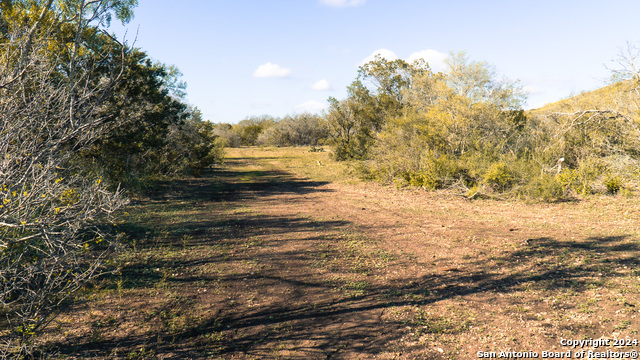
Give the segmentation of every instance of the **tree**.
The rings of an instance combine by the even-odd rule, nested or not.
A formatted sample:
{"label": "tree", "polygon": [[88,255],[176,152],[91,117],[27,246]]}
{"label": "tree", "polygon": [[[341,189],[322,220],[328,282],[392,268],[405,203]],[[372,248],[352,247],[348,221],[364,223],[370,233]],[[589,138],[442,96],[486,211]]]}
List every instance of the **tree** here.
{"label": "tree", "polygon": [[[400,92],[402,107],[402,113],[385,119],[383,129],[377,133],[371,156],[374,172],[382,179],[400,178],[411,184],[431,188],[436,188],[461,182],[468,184],[480,181],[496,161],[520,153],[522,143],[519,136],[523,133],[526,118],[522,110],[517,107],[523,103],[523,96],[517,84],[497,77],[494,68],[483,62],[471,62],[464,53],[451,55],[447,62],[449,66],[448,72],[435,74],[425,67],[417,67]],[[499,185],[503,190],[507,183]],[[501,167],[494,166],[495,169],[505,169]]]}
{"label": "tree", "polygon": [[389,61],[377,55],[374,60],[367,63],[359,68],[357,81],[358,79],[361,85],[371,87],[371,95],[376,98],[379,108],[388,113],[384,116],[392,116],[400,114],[405,105],[404,96],[404,90],[410,88],[415,77],[429,71],[428,65],[425,61],[420,61],[410,64],[400,59]]}
{"label": "tree", "polygon": [[213,134],[219,138],[221,143],[223,147],[240,147],[242,144],[242,139],[240,135],[237,131],[234,131],[233,125],[226,123],[221,123],[215,125],[213,129]]}
{"label": "tree", "polygon": [[199,176],[206,168],[215,163],[221,163],[224,157],[223,146],[218,139],[213,130],[214,128],[213,124],[202,119],[202,115],[199,109],[195,108],[188,110],[189,115],[185,121],[178,124],[172,124],[169,129],[165,147],[162,151],[161,163],[166,164],[167,168],[167,174],[189,174]]}
{"label": "tree", "polygon": [[497,74],[495,68],[486,62],[471,61],[465,52],[453,53],[453,51],[445,61],[447,67],[446,76],[447,84],[460,96],[465,97],[476,103],[482,102],[487,103],[502,109],[521,109],[526,98],[517,81],[516,83],[504,78],[497,78]]}
{"label": "tree", "polygon": [[335,146],[334,157],[339,160],[356,159],[365,159],[371,147],[375,141],[375,135],[382,127],[384,119],[384,110],[380,106],[377,98],[372,95],[369,89],[364,86],[360,80],[356,80],[347,89],[349,98],[339,102],[334,98],[329,98],[329,110],[327,117],[329,124],[331,141]]}
{"label": "tree", "polygon": [[612,61],[616,64],[609,69],[612,75],[612,82],[616,82],[624,80],[633,80],[640,83],[640,46],[639,46],[628,41],[625,48],[620,48],[616,58]]}
{"label": "tree", "polygon": [[252,116],[245,119],[241,121],[232,128],[239,134],[241,141],[241,145],[248,146],[255,146],[259,135],[266,129],[270,127],[274,124],[276,120],[272,117],[268,115],[263,115],[261,116]]}
{"label": "tree", "polygon": [[176,69],[150,60],[145,52],[138,50],[132,50],[126,60],[121,80],[113,88],[100,110],[101,114],[109,120],[105,122],[106,131],[103,136],[95,140],[91,146],[79,153],[78,160],[98,174],[104,176],[114,188],[121,184],[130,189],[135,189],[147,183],[151,179],[182,172],[185,165],[176,161],[167,155],[170,132],[183,126],[192,114],[178,96],[182,93],[182,87],[175,87],[179,73]]}
{"label": "tree", "polygon": [[388,61],[378,55],[374,60],[360,67],[357,78],[347,89],[349,99],[339,104],[335,98],[329,98],[330,106],[327,116],[331,130],[330,135],[336,148],[335,154],[337,159],[364,159],[368,156],[370,147],[375,143],[376,134],[383,129],[386,121],[391,118],[402,114],[407,105],[405,98],[405,91],[412,86],[414,79],[424,73],[429,71],[427,63],[421,62],[409,64],[402,60]]}
{"label": "tree", "polygon": [[276,121],[275,124],[262,131],[257,140],[257,144],[262,144],[278,146],[299,146],[318,145],[324,142],[327,136],[327,128],[323,118],[319,116],[307,113],[290,115]]}
{"label": "tree", "polygon": [[[123,74],[124,47],[108,36],[101,39],[120,51],[105,53],[91,51],[83,36],[93,25],[109,21],[112,15],[126,20],[135,1],[107,1],[93,0],[49,1],[2,1],[2,26],[0,58],[0,315],[0,355],[19,358],[34,356],[34,338],[54,317],[61,304],[88,281],[101,273],[102,266],[118,245],[118,237],[110,235],[109,227],[117,210],[126,205],[126,199],[117,191],[108,191],[101,179],[92,177],[74,162],[75,155],[104,135],[110,116],[101,111],[106,99]],[[75,35],[64,53],[50,51],[56,37],[71,27]]]}

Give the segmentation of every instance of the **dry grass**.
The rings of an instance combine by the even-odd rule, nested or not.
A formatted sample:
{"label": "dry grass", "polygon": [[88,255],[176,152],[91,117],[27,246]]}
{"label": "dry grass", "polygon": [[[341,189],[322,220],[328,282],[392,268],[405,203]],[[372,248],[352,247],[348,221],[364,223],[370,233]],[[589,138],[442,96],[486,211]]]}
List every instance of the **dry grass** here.
{"label": "dry grass", "polygon": [[229,149],[227,165],[206,177],[171,182],[155,195],[137,202],[124,229],[129,234],[131,250],[121,257],[122,276],[103,280],[83,295],[84,301],[61,317],[50,335],[50,347],[62,358],[96,358],[355,359],[472,359],[478,351],[561,351],[574,350],[560,345],[560,339],[640,338],[640,208],[636,199],[616,196],[596,196],[573,202],[553,204],[529,204],[516,201],[466,200],[450,193],[391,188],[357,181],[345,164],[332,162],[326,152],[311,153],[305,148]]}

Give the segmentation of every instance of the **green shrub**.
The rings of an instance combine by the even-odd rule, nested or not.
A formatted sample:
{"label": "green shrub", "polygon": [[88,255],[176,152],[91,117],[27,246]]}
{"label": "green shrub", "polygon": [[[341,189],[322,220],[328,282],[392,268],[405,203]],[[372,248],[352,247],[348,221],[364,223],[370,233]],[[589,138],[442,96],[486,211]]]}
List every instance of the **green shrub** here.
{"label": "green shrub", "polygon": [[572,189],[579,194],[585,195],[593,193],[594,189],[594,184],[606,169],[602,164],[600,159],[592,158],[586,158],[579,161],[577,168],[571,169],[564,169],[561,173],[557,175],[557,179],[565,189]]}
{"label": "green shrub", "polygon": [[529,198],[538,199],[547,202],[552,202],[564,200],[566,197],[566,192],[564,187],[560,181],[553,175],[544,173],[540,176],[531,180],[524,188],[523,194]]}
{"label": "green shrub", "polygon": [[607,189],[608,193],[613,194],[617,194],[622,188],[622,181],[621,177],[609,175],[605,180],[604,183]]}
{"label": "green shrub", "polygon": [[589,179],[581,175],[581,173],[576,169],[566,169],[559,173],[556,177],[557,181],[562,185],[565,190],[572,189],[578,193],[583,195],[590,194],[592,190]]}
{"label": "green shrub", "polygon": [[422,187],[428,190],[432,190],[442,188],[444,181],[438,178],[432,174],[426,171],[420,172],[408,172],[403,176],[406,181],[411,185],[415,186]]}
{"label": "green shrub", "polygon": [[474,179],[470,176],[467,168],[457,159],[453,157],[441,155],[436,157],[427,157],[421,162],[419,170],[413,171],[407,171],[404,176],[411,185],[424,187],[426,189],[439,189],[453,184],[458,181],[463,181],[465,185],[469,186],[475,183]]}
{"label": "green shrub", "polygon": [[503,192],[511,188],[515,183],[517,179],[515,174],[509,169],[505,163],[501,161],[491,165],[484,175],[484,181],[495,189]]}

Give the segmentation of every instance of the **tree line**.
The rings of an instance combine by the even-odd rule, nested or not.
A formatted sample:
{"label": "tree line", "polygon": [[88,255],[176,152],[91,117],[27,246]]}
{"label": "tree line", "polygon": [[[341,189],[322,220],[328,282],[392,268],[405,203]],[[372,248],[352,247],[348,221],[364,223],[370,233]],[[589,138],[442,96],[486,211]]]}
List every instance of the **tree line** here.
{"label": "tree line", "polygon": [[463,52],[449,54],[444,72],[434,72],[425,61],[407,62],[401,59],[390,61],[380,57],[360,67],[355,80],[348,86],[346,99],[328,98],[329,107],[322,116],[305,114],[276,119],[268,116],[249,118],[235,125],[218,124],[214,131],[229,146],[271,145],[277,146],[331,144],[335,160],[352,162],[363,177],[401,186],[416,186],[428,189],[451,188],[470,198],[487,197],[498,198],[513,197],[559,201],[578,195],[597,193],[633,193],[639,186],[638,172],[640,143],[639,114],[640,95],[637,75],[632,58],[623,56],[618,62],[624,66],[613,71],[615,83],[595,92],[584,94],[535,110],[524,111],[526,97],[519,83],[499,76],[494,66],[485,62],[473,61]]}
{"label": "tree line", "polygon": [[278,147],[291,146],[317,146],[326,144],[329,138],[329,128],[324,116],[307,113],[289,115],[279,118],[266,115],[249,117],[236,124],[223,123],[214,125],[213,133],[219,137],[218,141],[221,145],[229,147],[252,146],[274,146]]}
{"label": "tree line", "polygon": [[112,20],[126,22],[132,17],[137,0],[1,0],[0,5],[0,358],[29,358],[41,356],[37,335],[53,320],[62,306],[73,298],[75,292],[91,280],[111,269],[108,264],[121,246],[122,234],[118,234],[115,225],[119,212],[128,203],[127,194],[142,190],[154,180],[178,174],[199,173],[209,165],[222,160],[221,147],[216,145],[212,124],[204,121],[199,111],[185,104],[178,69],[151,60],[145,52],[121,42],[105,30]]}
{"label": "tree line", "polygon": [[359,68],[357,79],[348,87],[348,98],[341,100],[331,99],[327,117],[336,158],[343,160],[354,159],[360,161],[363,174],[367,177],[402,186],[411,185],[429,189],[454,188],[469,198],[484,197],[504,198],[510,196],[556,201],[580,194],[630,192],[638,187],[639,131],[637,79],[627,79],[602,89],[598,92],[575,97],[534,111],[522,110],[526,98],[519,83],[499,76],[494,67],[485,62],[471,61],[465,52],[449,54],[444,72],[434,73],[425,62],[407,63],[403,60],[387,61],[381,57]]}

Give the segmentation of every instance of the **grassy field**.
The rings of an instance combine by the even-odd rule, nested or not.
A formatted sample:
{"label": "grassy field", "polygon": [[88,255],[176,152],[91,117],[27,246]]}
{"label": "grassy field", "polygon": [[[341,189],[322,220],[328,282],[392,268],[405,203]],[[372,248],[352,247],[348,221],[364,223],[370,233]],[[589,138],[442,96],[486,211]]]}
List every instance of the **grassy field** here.
{"label": "grassy field", "polygon": [[[47,334],[48,348],[60,358],[187,359],[477,359],[479,352],[541,352],[594,351],[594,347],[576,348],[561,345],[561,339],[609,339],[611,344],[596,351],[639,351],[640,327],[640,208],[637,198],[597,196],[556,204],[525,203],[520,201],[468,200],[445,191],[430,192],[414,189],[398,189],[357,180],[348,164],[332,162],[328,152],[309,152],[309,148],[229,148],[226,164],[201,177],[166,182],[155,193],[135,200],[121,228],[127,235],[128,249],[118,258],[122,274],[102,279],[78,296],[78,303],[60,316]],[[629,346],[613,346],[614,339],[630,339]]]}

